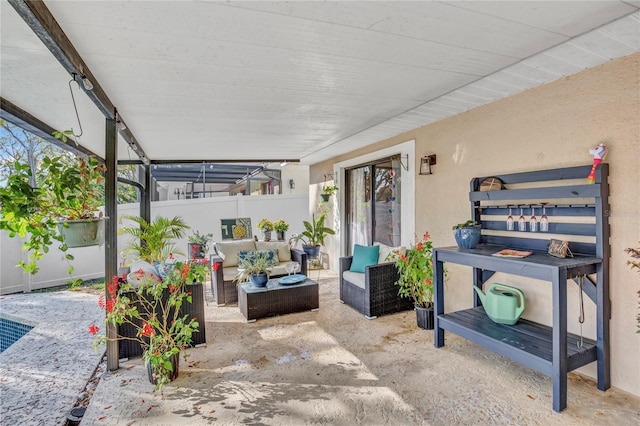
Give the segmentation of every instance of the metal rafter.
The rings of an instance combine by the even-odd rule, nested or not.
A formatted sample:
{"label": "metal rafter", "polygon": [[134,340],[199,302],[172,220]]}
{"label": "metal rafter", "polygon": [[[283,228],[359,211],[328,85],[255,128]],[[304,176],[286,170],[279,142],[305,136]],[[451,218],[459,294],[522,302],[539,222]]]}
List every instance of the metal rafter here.
{"label": "metal rafter", "polygon": [[[93,85],[92,90],[86,90],[81,83],[80,86],[107,119],[116,119],[116,108],[100,85],[95,77],[46,6],[42,0],[7,0],[12,6],[70,75],[76,74],[81,77],[86,77]],[[148,157],[128,127],[119,131],[124,140],[130,145],[142,160],[148,162]],[[126,124],[118,111],[118,120]]]}
{"label": "metal rafter", "polygon": [[79,156],[92,156],[104,164],[104,159],[100,157],[90,150],[83,146],[78,144],[69,136],[67,144],[51,135],[56,130],[40,120],[9,101],[0,97],[0,118],[10,122],[55,145],[65,149]]}

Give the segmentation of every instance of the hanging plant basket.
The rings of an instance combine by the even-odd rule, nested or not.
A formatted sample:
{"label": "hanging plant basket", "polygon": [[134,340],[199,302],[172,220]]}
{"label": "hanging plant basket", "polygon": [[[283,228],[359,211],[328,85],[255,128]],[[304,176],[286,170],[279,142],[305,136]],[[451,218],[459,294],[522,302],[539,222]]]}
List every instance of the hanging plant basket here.
{"label": "hanging plant basket", "polygon": [[68,220],[57,223],[58,231],[64,239],[64,241],[69,248],[74,248],[98,245],[104,244],[105,226],[105,218],[95,218],[97,219]]}

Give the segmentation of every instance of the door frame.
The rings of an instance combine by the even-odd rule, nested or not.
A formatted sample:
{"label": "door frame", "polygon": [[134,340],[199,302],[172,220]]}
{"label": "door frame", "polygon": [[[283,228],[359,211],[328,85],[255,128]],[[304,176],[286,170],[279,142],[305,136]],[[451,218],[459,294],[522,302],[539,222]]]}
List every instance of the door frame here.
{"label": "door frame", "polygon": [[[409,246],[414,237],[415,231],[415,179],[416,175],[415,166],[415,139],[409,141],[334,164],[333,171],[338,181],[337,186],[345,188],[345,170],[364,163],[399,154],[402,162],[409,170],[402,168],[401,175],[402,180],[401,203],[401,245]],[[346,235],[341,231],[346,228],[346,217],[339,213],[345,211],[345,196],[341,195],[339,202],[334,205],[334,217],[339,225],[336,230],[335,238],[340,243],[333,245],[332,258],[337,260],[333,264],[333,270],[338,272],[338,258],[346,255],[347,251]]]}

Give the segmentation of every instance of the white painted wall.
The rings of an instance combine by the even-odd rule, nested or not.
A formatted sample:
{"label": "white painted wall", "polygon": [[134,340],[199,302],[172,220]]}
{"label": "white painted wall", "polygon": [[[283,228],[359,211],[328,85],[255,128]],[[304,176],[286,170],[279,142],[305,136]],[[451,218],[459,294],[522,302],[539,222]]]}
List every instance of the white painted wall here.
{"label": "white painted wall", "polygon": [[[261,236],[255,224],[264,217],[272,221],[281,218],[291,225],[286,236],[303,231],[302,221],[309,219],[309,199],[307,193],[294,195],[230,196],[201,199],[160,201],[152,203],[152,218],[159,216],[171,217],[180,215],[190,227],[183,239],[176,242],[179,249],[186,253],[188,241],[187,237],[195,230],[205,234],[212,233],[214,242],[221,240],[222,233],[220,220],[241,217],[251,217],[253,235]],[[6,232],[0,232],[0,294],[23,292],[61,285],[72,279],[80,278],[85,279],[104,277],[104,269],[105,247],[97,246],[72,249],[68,252],[75,256],[73,263],[75,270],[72,276],[67,275],[68,265],[61,252],[54,248],[39,262],[40,272],[34,275],[26,275],[14,265],[26,254],[21,251],[22,242],[18,239],[11,239]],[[139,214],[138,204],[129,204],[118,206],[118,216]],[[126,243],[127,236],[118,236],[118,247],[122,248]]]}

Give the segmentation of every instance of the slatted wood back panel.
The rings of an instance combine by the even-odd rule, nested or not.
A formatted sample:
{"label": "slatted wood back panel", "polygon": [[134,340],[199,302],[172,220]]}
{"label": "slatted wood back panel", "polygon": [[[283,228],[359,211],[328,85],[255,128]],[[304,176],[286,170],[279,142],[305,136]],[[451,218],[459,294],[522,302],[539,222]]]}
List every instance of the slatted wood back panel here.
{"label": "slatted wood back panel", "polygon": [[[597,167],[595,184],[587,184],[587,178],[592,166],[584,166],[536,171],[495,176],[502,180],[506,189],[482,192],[478,190],[484,177],[472,178],[469,196],[472,210],[472,217],[482,225],[482,236],[481,243],[505,246],[510,248],[546,251],[551,238],[568,241],[572,253],[590,255],[607,259],[609,254],[608,194],[608,175],[609,167],[607,163],[602,163]],[[549,232],[529,232],[529,221],[531,214],[531,205],[535,206],[535,214],[539,222],[542,215],[542,203],[547,203],[545,208],[549,221]],[[523,205],[527,228],[526,232],[517,231],[520,212],[518,205]],[[515,221],[515,231],[507,231],[506,220],[509,213],[508,205],[512,205],[512,215]]]}

